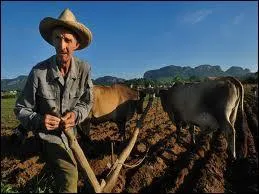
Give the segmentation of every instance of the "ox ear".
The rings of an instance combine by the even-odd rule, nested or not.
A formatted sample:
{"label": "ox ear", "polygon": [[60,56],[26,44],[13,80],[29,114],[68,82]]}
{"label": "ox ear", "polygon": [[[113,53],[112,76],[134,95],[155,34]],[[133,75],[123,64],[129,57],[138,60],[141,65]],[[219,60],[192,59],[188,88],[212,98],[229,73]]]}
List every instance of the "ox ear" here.
{"label": "ox ear", "polygon": [[161,95],[165,95],[168,90],[168,88],[157,88],[155,94],[156,97],[160,97]]}
{"label": "ox ear", "polygon": [[139,91],[139,99],[142,99],[146,97],[146,93],[143,91]]}
{"label": "ox ear", "polygon": [[154,94],[155,92],[155,97],[159,97],[160,91],[161,89],[160,88],[156,88]]}

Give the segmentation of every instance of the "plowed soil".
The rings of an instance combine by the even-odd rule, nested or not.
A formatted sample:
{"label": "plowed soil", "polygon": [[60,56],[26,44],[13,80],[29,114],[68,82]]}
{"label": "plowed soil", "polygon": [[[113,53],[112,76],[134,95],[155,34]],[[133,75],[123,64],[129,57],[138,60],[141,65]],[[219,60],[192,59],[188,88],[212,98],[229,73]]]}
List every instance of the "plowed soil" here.
{"label": "plowed soil", "polygon": [[[185,129],[181,132],[180,138],[176,139],[175,127],[169,119],[166,113],[163,111],[159,100],[155,99],[152,106],[145,119],[143,127],[140,131],[136,144],[131,152],[130,157],[126,160],[126,164],[132,165],[141,159],[146,156],[143,162],[135,168],[123,167],[117,184],[114,188],[112,192],[136,193],[153,192],[158,193],[181,192],[228,192],[232,193],[241,192],[258,192],[258,152],[257,148],[258,140],[258,102],[255,98],[252,93],[247,91],[245,94],[245,100],[244,105],[247,124],[246,130],[248,134],[248,158],[234,161],[230,159],[227,149],[227,145],[225,137],[219,133],[215,133],[212,138],[210,136],[202,137],[195,145],[191,141],[191,135],[189,131]],[[35,183],[39,182],[39,178],[48,176],[50,172],[45,168],[45,164],[40,155],[40,146],[31,133],[23,145],[19,144],[12,140],[11,134],[5,133],[5,129],[1,129],[1,174],[2,180],[12,185],[22,192],[30,191],[32,187],[36,187]],[[124,142],[120,142],[117,128],[115,124],[107,122],[96,126],[91,126],[90,137],[91,141],[85,142],[78,136],[78,141],[82,147],[89,162],[96,175],[98,180],[105,178],[109,171],[109,163],[111,163],[111,142],[114,142],[114,154],[116,158],[127,144],[127,140]],[[80,179],[78,183],[79,192],[93,191],[87,180],[80,173]],[[129,139],[136,125],[137,114],[127,123],[127,139]],[[236,128],[240,124],[236,121]]]}

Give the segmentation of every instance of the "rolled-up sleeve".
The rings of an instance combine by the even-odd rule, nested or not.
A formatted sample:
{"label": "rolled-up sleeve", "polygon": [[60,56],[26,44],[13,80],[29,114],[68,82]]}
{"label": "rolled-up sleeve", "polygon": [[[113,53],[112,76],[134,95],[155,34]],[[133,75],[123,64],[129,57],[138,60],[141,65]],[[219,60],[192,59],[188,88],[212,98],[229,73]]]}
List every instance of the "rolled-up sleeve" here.
{"label": "rolled-up sleeve", "polygon": [[79,100],[75,106],[72,111],[76,114],[76,119],[75,123],[76,125],[82,122],[86,119],[90,112],[93,105],[93,84],[91,78],[91,73],[90,68],[87,74],[86,80],[84,86],[84,91],[80,97]]}
{"label": "rolled-up sleeve", "polygon": [[36,94],[37,88],[38,82],[37,84],[37,79],[34,73],[34,69],[33,68],[29,75],[25,86],[22,92],[18,98],[15,105],[14,109],[14,113],[25,129],[30,130],[34,130],[41,129],[42,127],[43,116],[35,112],[36,106]]}

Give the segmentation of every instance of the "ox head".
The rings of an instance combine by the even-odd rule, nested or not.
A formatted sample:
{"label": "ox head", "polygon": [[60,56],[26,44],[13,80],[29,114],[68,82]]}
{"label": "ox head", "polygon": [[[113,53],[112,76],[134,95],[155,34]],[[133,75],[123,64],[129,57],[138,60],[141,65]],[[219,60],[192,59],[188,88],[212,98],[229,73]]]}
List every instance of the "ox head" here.
{"label": "ox head", "polygon": [[156,97],[160,98],[161,104],[164,111],[167,112],[172,122],[175,123],[174,113],[172,112],[170,106],[171,108],[170,102],[171,104],[170,94],[169,96],[172,86],[168,88],[156,88],[154,91]]}
{"label": "ox head", "polygon": [[138,94],[138,99],[136,109],[137,114],[142,114],[144,110],[143,111],[143,106],[144,100],[146,96],[146,93],[143,91],[139,91]]}
{"label": "ox head", "polygon": [[168,89],[161,88],[163,89],[159,88],[157,88],[155,93],[156,97],[159,97],[161,101],[161,104],[164,110],[165,110],[167,106],[166,107],[166,102],[168,102],[168,98],[167,100],[168,94]]}

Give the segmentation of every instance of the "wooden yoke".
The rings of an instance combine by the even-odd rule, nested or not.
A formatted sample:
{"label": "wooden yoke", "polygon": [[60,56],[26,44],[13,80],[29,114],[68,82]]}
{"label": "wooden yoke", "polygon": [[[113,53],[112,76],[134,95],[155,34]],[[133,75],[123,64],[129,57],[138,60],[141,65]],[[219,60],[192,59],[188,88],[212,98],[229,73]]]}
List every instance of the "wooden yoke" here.
{"label": "wooden yoke", "polygon": [[74,154],[75,157],[81,167],[82,167],[84,175],[88,178],[96,193],[100,193],[104,192],[106,193],[111,192],[114,186],[115,186],[118,179],[119,174],[125,161],[128,157],[132,150],[136,142],[138,134],[139,134],[139,129],[142,127],[143,121],[146,115],[152,104],[153,99],[151,98],[150,97],[148,104],[145,109],[143,114],[142,114],[140,119],[137,121],[137,125],[135,131],[134,129],[133,135],[129,142],[127,146],[122,152],[114,164],[111,169],[111,173],[106,177],[106,180],[102,180],[100,185],[91,167],[90,166],[88,161],[84,154],[84,153],[79,144],[76,138],[72,129],[69,129],[63,130],[68,139],[69,145]]}

